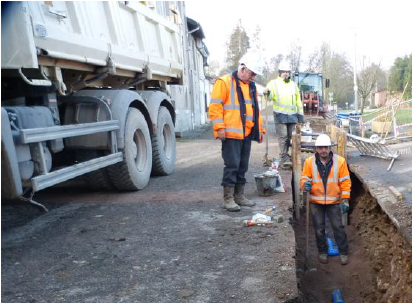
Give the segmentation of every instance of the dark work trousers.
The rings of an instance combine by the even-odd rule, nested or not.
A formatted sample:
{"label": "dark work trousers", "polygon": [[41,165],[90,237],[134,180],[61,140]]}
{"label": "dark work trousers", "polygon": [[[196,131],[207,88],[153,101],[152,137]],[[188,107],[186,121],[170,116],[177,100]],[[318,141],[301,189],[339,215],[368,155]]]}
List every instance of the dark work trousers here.
{"label": "dark work trousers", "polygon": [[327,253],[327,247],[325,231],[325,214],[327,214],[332,228],[334,237],[337,245],[341,254],[346,255],[348,254],[348,244],[346,235],[344,227],[342,223],[342,217],[341,208],[340,204],[334,204],[326,205],[310,203],[310,208],[312,216],[313,225],[315,230],[318,252],[321,253]]}
{"label": "dark work trousers", "polygon": [[294,123],[280,123],[276,122],[276,134],[278,138],[279,151],[279,155],[281,162],[290,161],[291,157],[288,153],[289,148],[292,137],[292,133],[296,124]]}
{"label": "dark work trousers", "polygon": [[251,140],[249,136],[243,140],[226,138],[222,143],[222,157],[224,161],[223,179],[221,185],[224,186],[234,187],[236,183],[237,184],[246,184],[245,174],[248,170],[249,160],[251,148]]}

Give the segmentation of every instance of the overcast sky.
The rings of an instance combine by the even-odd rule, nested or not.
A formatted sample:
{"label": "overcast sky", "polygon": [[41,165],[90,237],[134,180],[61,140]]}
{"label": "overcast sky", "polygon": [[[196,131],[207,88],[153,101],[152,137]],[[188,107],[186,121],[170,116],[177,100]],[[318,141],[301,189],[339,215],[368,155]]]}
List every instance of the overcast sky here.
{"label": "overcast sky", "polygon": [[385,70],[390,67],[396,57],[412,54],[412,22],[409,1],[393,0],[388,1],[350,0],[329,1],[315,0],[283,0],[215,1],[201,1],[186,1],[186,12],[188,16],[201,24],[206,37],[205,42],[210,52],[210,60],[216,60],[223,63],[226,49],[225,45],[232,31],[240,19],[250,38],[254,32],[257,25],[261,27],[262,46],[265,50],[264,57],[270,58],[278,54],[288,54],[292,42],[300,41],[304,59],[324,42],[329,42],[333,51],[345,54],[348,59],[353,63],[355,51],[355,30],[356,32],[356,52],[358,61],[365,55],[371,62],[380,63]]}

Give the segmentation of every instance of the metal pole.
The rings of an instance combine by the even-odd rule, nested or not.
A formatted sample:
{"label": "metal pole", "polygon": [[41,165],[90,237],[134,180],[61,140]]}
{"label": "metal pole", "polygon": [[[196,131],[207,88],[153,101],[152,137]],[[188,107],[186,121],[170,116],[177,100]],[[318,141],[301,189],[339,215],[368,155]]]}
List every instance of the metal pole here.
{"label": "metal pole", "polygon": [[358,113],[358,96],[357,75],[357,70],[356,45],[356,30],[354,35],[355,37],[355,44],[354,42],[355,48],[354,65],[354,101],[355,113]]}

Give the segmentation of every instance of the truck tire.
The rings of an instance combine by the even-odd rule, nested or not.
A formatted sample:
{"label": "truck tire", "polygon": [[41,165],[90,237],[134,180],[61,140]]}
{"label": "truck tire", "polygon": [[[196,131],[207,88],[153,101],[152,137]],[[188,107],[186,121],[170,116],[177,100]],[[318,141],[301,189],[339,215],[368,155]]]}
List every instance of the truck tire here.
{"label": "truck tire", "polygon": [[[102,190],[109,191],[114,189],[113,183],[111,181],[108,174],[107,167],[94,171],[81,176],[88,186],[94,190]],[[103,151],[87,150],[79,150],[75,152],[75,157],[77,161],[82,162],[90,160],[96,158],[104,156]]]}
{"label": "truck tire", "polygon": [[142,113],[137,109],[133,108],[129,108],[126,120],[124,141],[125,140],[123,154],[124,152],[124,160],[108,167],[108,171],[111,181],[118,190],[132,191],[140,190],[147,186],[152,168],[152,147],[149,129],[146,121]]}
{"label": "truck tire", "polygon": [[175,131],[173,121],[169,112],[165,106],[161,106],[159,110],[156,132],[152,138],[153,156],[153,163],[152,174],[161,176],[170,175],[173,171],[175,166],[176,154],[176,142]]}

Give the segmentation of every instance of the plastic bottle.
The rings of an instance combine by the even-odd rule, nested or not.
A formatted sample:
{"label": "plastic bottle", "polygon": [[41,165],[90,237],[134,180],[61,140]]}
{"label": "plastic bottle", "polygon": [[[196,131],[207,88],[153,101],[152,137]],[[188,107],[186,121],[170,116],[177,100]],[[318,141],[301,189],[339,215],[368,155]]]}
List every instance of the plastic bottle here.
{"label": "plastic bottle", "polygon": [[280,159],[278,158],[274,158],[272,162],[272,163],[271,167],[276,170],[278,169],[280,163]]}
{"label": "plastic bottle", "polygon": [[344,300],[340,289],[335,289],[334,291],[333,289],[332,296],[332,303],[347,303]]}
{"label": "plastic bottle", "polygon": [[274,222],[257,222],[254,220],[244,220],[243,222],[243,226],[244,226],[248,227],[246,226],[262,225],[270,225]]}

